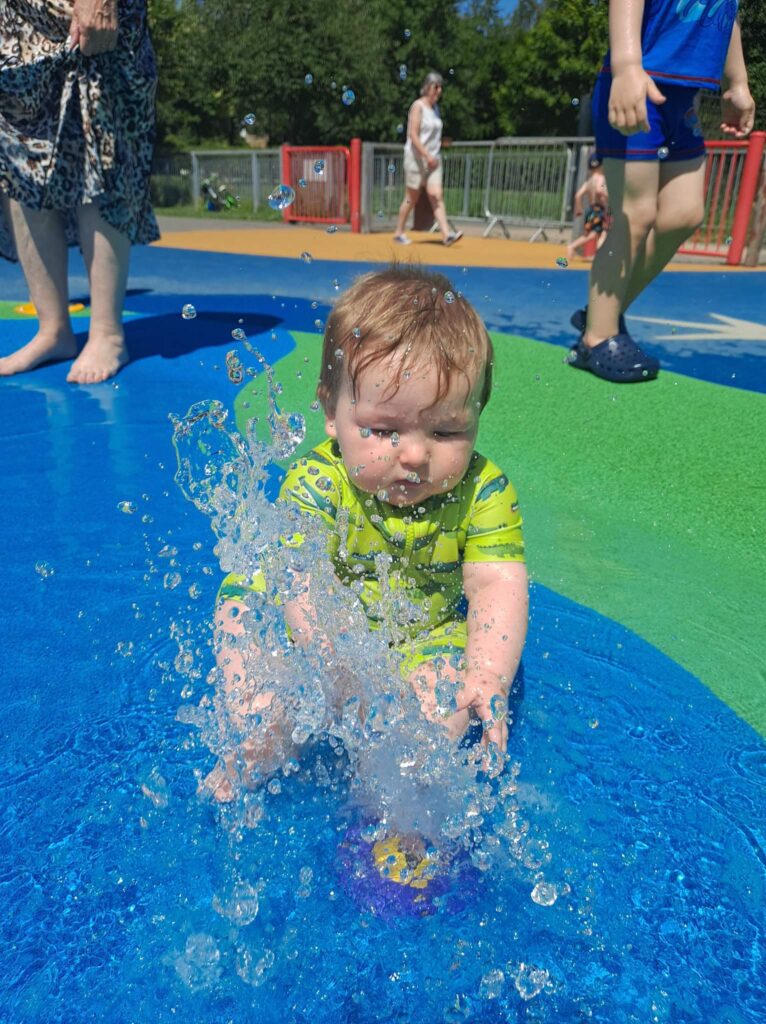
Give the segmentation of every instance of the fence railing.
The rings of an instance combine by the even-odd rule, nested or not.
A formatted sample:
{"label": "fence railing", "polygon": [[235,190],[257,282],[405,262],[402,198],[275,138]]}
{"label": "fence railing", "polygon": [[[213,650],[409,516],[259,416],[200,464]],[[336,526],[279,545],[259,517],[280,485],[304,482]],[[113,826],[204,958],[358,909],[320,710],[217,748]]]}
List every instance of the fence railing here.
{"label": "fence railing", "polygon": [[[580,170],[587,161],[583,159],[593,146],[592,138],[506,138],[488,142],[456,142],[442,149],[442,168],[445,205],[449,219],[485,221],[487,234],[497,226],[504,230],[511,225],[539,228],[569,226],[572,222],[572,204]],[[365,143],[363,147],[362,176],[362,231],[389,230],[394,225],[404,193],[403,151],[401,145]]]}

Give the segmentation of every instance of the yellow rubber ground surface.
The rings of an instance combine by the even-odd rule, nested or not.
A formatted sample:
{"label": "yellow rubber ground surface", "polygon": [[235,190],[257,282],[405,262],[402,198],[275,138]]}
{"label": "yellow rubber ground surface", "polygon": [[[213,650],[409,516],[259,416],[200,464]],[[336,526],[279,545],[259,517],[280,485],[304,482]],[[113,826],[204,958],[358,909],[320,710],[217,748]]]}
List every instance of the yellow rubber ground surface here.
{"label": "yellow rubber ground surface", "polygon": [[[207,229],[164,232],[157,246],[215,252],[290,258],[297,258],[306,250],[316,259],[386,263],[393,260],[447,266],[548,269],[555,266],[556,259],[566,255],[566,245],[468,236],[446,249],[437,234],[412,232],[409,236],[414,244],[407,246],[395,244],[389,234],[352,234],[344,230],[329,234],[322,229],[297,226],[269,228],[255,226],[251,229]],[[671,271],[730,271],[753,272],[748,268],[728,268],[722,260],[707,259],[692,263],[677,263],[670,266]],[[573,269],[585,269],[589,266],[587,260],[576,258],[569,263]]]}

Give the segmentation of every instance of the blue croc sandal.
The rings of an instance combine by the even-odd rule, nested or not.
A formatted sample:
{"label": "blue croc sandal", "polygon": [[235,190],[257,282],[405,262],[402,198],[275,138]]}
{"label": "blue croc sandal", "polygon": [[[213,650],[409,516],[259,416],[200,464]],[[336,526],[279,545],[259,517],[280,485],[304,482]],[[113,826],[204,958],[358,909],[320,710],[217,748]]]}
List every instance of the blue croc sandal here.
{"label": "blue croc sandal", "polygon": [[[587,306],[583,309],[579,309],[574,312],[570,318],[571,325],[577,330],[580,335],[584,334],[586,328],[587,316]],[[618,329],[619,334],[628,334],[624,315],[620,313]]]}
{"label": "blue croc sandal", "polygon": [[620,333],[591,348],[586,346],[582,338],[570,350],[568,361],[574,367],[588,371],[610,382],[621,383],[641,382],[654,379],[659,371],[659,360],[644,353],[628,334]]}

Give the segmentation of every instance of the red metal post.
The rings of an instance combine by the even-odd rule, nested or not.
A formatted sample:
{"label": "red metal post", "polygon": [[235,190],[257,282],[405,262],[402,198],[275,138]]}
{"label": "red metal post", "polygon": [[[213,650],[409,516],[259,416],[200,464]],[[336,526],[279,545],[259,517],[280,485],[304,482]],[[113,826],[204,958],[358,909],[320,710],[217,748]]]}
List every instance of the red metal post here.
{"label": "red metal post", "polygon": [[[290,162],[289,143],[283,143],[281,147],[281,156],[282,184],[292,187]],[[283,220],[289,221],[289,207],[285,207],[282,211]]]}
{"label": "red metal post", "polygon": [[349,194],[349,210],[351,229],[353,233],[360,233],[361,229],[361,178],[362,144],[360,138],[352,138],[350,142],[350,155],[348,180]]}
{"label": "red metal post", "polygon": [[733,221],[732,238],[726,260],[728,265],[740,265],[746,240],[748,226],[757,189],[766,141],[766,132],[756,131],[751,134],[745,159]]}

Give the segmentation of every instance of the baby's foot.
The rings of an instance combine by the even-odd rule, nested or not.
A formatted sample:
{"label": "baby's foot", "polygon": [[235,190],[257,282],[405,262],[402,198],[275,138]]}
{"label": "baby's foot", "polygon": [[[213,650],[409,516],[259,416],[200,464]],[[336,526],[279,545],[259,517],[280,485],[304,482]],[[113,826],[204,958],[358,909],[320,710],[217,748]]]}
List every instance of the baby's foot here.
{"label": "baby's foot", "polygon": [[220,762],[202,781],[198,788],[198,795],[205,797],[209,797],[220,803],[231,803],[235,798],[235,792],[233,784],[224,764]]}
{"label": "baby's foot", "polygon": [[75,361],[67,377],[69,383],[90,384],[104,381],[115,375],[128,361],[129,357],[123,335],[102,335],[95,337],[91,336],[79,356]]}
{"label": "baby's foot", "polygon": [[0,359],[0,376],[8,376],[31,370],[44,363],[75,358],[77,347],[74,335],[69,331],[56,334],[50,334],[39,331],[32,340],[9,355]]}

